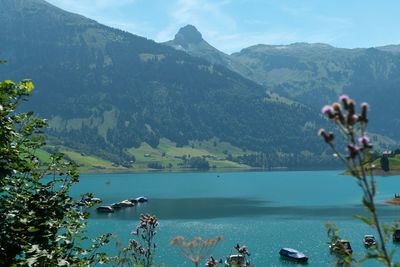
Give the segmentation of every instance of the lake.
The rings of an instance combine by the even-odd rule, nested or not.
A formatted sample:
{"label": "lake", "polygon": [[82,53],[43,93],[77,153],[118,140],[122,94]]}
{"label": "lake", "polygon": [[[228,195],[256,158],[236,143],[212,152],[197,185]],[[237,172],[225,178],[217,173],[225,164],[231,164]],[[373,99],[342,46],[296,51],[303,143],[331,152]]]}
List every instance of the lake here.
{"label": "lake", "polygon": [[[135,207],[118,210],[112,214],[99,214],[93,211],[89,224],[89,232],[92,236],[112,231],[126,246],[141,213],[151,213],[158,217],[160,224],[157,235],[158,250],[155,263],[171,266],[193,266],[174,248],[169,245],[170,240],[179,235],[189,238],[200,236],[205,238],[223,235],[224,239],[214,250],[213,255],[218,258],[222,258],[234,251],[233,246],[237,243],[247,246],[251,254],[251,262],[258,266],[288,266],[294,264],[280,259],[278,252],[283,247],[292,247],[305,253],[309,258],[309,266],[330,266],[334,264],[334,258],[330,253],[327,245],[328,239],[324,225],[327,220],[335,223],[341,230],[341,236],[351,241],[355,255],[363,255],[365,251],[362,241],[363,235],[376,233],[364,224],[353,218],[353,214],[362,214],[361,191],[352,177],[339,175],[339,171],[295,171],[291,172],[245,172],[165,173],[125,174],[89,174],[81,176],[80,182],[71,192],[76,196],[85,192],[91,192],[102,199],[104,204],[111,203],[143,195],[149,198],[149,202]],[[378,187],[377,202],[381,203],[386,199],[392,198],[395,193],[400,193],[400,176],[377,177]],[[379,209],[382,220],[386,222],[392,222],[400,217],[400,208],[379,204]],[[111,253],[115,253],[116,247],[112,243],[106,250]],[[377,266],[372,262],[364,266]],[[389,247],[394,248],[390,241]]]}

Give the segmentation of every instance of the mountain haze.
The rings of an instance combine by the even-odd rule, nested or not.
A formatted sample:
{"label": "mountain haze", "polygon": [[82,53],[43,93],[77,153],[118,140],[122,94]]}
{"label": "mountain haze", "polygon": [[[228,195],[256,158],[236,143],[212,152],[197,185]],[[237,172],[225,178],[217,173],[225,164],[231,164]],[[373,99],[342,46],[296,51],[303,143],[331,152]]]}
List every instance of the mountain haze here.
{"label": "mountain haze", "polygon": [[[84,17],[64,11],[41,0],[0,0],[1,11],[0,16],[0,57],[8,61],[6,65],[0,66],[0,79],[32,78],[36,84],[37,89],[27,107],[38,112],[40,116],[48,118],[51,126],[48,134],[54,144],[60,144],[118,162],[126,162],[132,159],[129,148],[138,147],[145,142],[156,148],[161,138],[166,138],[182,146],[193,140],[209,140],[214,137],[241,148],[265,153],[272,158],[277,166],[313,166],[326,159],[319,157],[325,148],[316,135],[317,126],[322,124],[321,118],[305,105],[284,101],[276,95],[267,94],[265,88],[222,66],[132,34],[105,26]],[[194,34],[192,39],[202,43],[201,35]],[[326,165],[332,164],[325,160]]]}

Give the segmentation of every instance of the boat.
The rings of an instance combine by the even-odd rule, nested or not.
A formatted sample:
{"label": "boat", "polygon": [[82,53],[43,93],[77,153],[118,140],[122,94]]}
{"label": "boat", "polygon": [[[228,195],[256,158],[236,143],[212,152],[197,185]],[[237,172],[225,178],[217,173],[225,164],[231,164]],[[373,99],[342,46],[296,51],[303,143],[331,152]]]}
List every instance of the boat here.
{"label": "boat", "polygon": [[131,207],[135,205],[134,203],[133,203],[129,200],[124,200],[118,203],[121,207]]}
{"label": "boat", "polygon": [[120,203],[113,203],[108,206],[110,206],[115,209],[119,209],[123,207],[122,206]]}
{"label": "boat", "polygon": [[143,196],[139,196],[141,197],[137,197],[136,200],[136,201],[140,203],[147,202],[148,202],[148,198],[147,198]]}
{"label": "boat", "polygon": [[376,240],[374,236],[372,235],[365,235],[363,239],[364,245],[365,247],[369,247],[377,245],[376,244]]}
{"label": "boat", "polygon": [[87,198],[83,198],[78,202],[78,206],[84,206],[88,205],[92,203],[100,203],[101,201],[101,199],[100,198],[92,197],[85,197]]}
{"label": "boat", "polygon": [[110,206],[99,206],[98,208],[97,206],[97,210],[98,212],[107,213],[112,213],[114,212],[114,208]]}
{"label": "boat", "polygon": [[224,267],[246,267],[250,266],[250,262],[246,259],[244,255],[237,254],[239,255],[231,255],[226,258],[224,265]]}
{"label": "boat", "polygon": [[393,237],[393,242],[400,242],[400,229],[396,229],[393,234],[392,239]]}
{"label": "boat", "polygon": [[283,258],[294,261],[301,262],[307,262],[309,258],[302,253],[294,249],[290,248],[282,248],[279,252],[279,253],[281,256]]}
{"label": "boat", "polygon": [[353,251],[349,241],[347,240],[339,240],[334,243],[332,243],[329,247],[331,251],[331,252],[347,254],[352,254]]}

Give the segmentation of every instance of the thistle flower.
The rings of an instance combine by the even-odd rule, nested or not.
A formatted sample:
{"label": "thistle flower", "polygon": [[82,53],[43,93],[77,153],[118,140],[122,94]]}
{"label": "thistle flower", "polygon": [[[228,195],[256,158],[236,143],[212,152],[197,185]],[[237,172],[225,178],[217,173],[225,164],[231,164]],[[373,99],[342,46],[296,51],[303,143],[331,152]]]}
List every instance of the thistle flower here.
{"label": "thistle flower", "polygon": [[320,129],[318,133],[325,141],[325,142],[329,144],[333,141],[334,138],[334,134],[331,132],[327,132],[323,129]]}
{"label": "thistle flower", "polygon": [[350,116],[350,114],[349,112],[347,119],[347,124],[349,125],[353,125],[359,120],[359,116],[355,114],[354,114]]}
{"label": "thistle flower", "polygon": [[348,100],[348,116],[351,116],[355,114],[355,102],[352,100]]}
{"label": "thistle flower", "polygon": [[358,156],[359,151],[359,147],[357,146],[355,146],[351,144],[350,143],[347,147],[347,151],[349,152],[348,159],[352,159],[356,158],[357,154]]}
{"label": "thistle flower", "polygon": [[210,258],[211,259],[208,259],[205,265],[207,267],[217,267],[220,262],[222,262],[222,260],[221,258],[218,262],[212,255]]}
{"label": "thistle flower", "polygon": [[362,136],[359,138],[358,139],[360,146],[362,146],[364,148],[372,148],[372,144],[370,144],[370,140],[368,136],[364,135],[365,136]]}
{"label": "thistle flower", "polygon": [[348,95],[344,94],[340,96],[339,99],[342,103],[347,103],[350,99]]}
{"label": "thistle flower", "polygon": [[361,113],[359,117],[359,121],[362,123],[366,123],[368,122],[367,115],[367,111],[369,107],[368,103],[365,103],[365,102],[361,104]]}
{"label": "thistle flower", "polygon": [[335,117],[335,113],[333,107],[331,105],[327,105],[323,107],[321,111],[324,114],[330,119],[334,119]]}
{"label": "thistle flower", "polygon": [[250,256],[250,255],[249,251],[248,251],[246,246],[241,246],[238,244],[237,243],[235,247],[234,247],[238,252],[239,254]]}
{"label": "thistle flower", "polygon": [[363,145],[368,144],[370,140],[369,137],[364,135],[365,136],[361,136],[358,140],[361,145]]}

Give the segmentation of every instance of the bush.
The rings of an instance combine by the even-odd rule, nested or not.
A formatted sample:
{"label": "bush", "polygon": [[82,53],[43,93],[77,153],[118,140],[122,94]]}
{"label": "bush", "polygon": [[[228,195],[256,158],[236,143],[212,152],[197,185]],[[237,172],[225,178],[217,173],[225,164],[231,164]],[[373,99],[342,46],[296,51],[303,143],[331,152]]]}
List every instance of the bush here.
{"label": "bush", "polygon": [[80,247],[80,241],[87,239],[85,232],[86,220],[88,216],[69,195],[70,188],[78,182],[79,175],[74,164],[64,160],[62,154],[55,154],[51,156],[50,162],[41,162],[35,155],[36,150],[43,147],[45,143],[41,130],[46,126],[46,121],[34,118],[33,112],[17,113],[20,102],[29,96],[34,87],[32,81],[26,80],[19,83],[5,81],[0,83],[0,266],[61,266],[65,265],[76,266],[88,266],[97,262],[103,262],[108,259],[105,254],[96,252],[98,248],[108,242],[109,235],[105,235],[95,239],[88,249]]}

